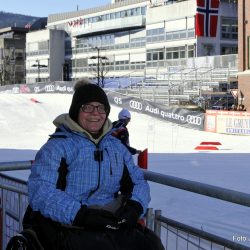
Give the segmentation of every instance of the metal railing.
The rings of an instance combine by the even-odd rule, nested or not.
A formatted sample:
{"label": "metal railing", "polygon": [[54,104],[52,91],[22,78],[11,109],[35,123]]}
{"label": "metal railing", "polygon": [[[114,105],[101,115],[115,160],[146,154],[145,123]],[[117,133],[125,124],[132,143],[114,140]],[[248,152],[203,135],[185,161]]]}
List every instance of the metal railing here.
{"label": "metal railing", "polygon": [[[148,222],[154,224],[147,224],[147,226],[155,231],[162,239],[165,238],[165,243],[164,245],[166,249],[175,250],[187,250],[192,249],[203,250],[217,250],[222,249],[227,250],[231,249],[236,250],[249,250],[250,246],[245,246],[211,233],[206,232],[200,229],[189,226],[162,216],[160,210],[155,210],[155,213],[150,209],[147,214]],[[250,207],[250,194],[240,192],[197,182],[166,175],[149,171],[145,171],[144,176],[149,181],[171,187],[203,195],[221,200],[226,201],[245,206]]]}
{"label": "metal railing", "polygon": [[[146,223],[148,227],[156,232],[161,238],[166,250],[189,250],[193,249],[202,250],[217,250],[222,249],[227,250],[231,249],[242,250],[249,250],[250,247],[242,245],[219,236],[178,222],[165,217],[161,215],[161,210],[154,210],[150,208],[147,213],[146,219]],[[0,212],[1,232],[0,237],[1,249],[5,249],[9,239],[22,230],[22,218],[28,203],[27,194],[27,186],[26,182],[17,178],[10,177],[4,174],[0,173]],[[145,170],[144,175],[148,181],[192,192],[245,206],[250,207],[250,194],[235,191],[197,182],[157,173]],[[0,163],[0,172],[4,171],[25,170],[30,169],[32,162],[30,161],[23,161],[21,162],[10,162]]]}

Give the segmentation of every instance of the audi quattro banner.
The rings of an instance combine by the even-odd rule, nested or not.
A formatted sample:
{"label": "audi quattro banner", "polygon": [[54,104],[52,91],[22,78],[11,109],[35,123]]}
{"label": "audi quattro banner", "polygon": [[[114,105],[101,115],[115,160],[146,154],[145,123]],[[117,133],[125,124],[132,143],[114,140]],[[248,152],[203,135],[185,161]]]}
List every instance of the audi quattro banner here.
{"label": "audi quattro banner", "polygon": [[18,84],[10,85],[0,86],[0,93],[10,93],[14,94],[25,93],[73,93],[73,86],[72,82],[51,82],[47,83],[27,84]]}
{"label": "audi quattro banner", "polygon": [[144,100],[138,98],[125,96],[115,92],[107,92],[110,103],[121,107],[122,108],[126,108],[132,111],[148,115],[163,120],[175,123],[194,129],[200,130],[204,130],[204,122],[205,114],[198,111],[191,111],[186,109],[176,108],[168,108],[163,105],[157,104]]}

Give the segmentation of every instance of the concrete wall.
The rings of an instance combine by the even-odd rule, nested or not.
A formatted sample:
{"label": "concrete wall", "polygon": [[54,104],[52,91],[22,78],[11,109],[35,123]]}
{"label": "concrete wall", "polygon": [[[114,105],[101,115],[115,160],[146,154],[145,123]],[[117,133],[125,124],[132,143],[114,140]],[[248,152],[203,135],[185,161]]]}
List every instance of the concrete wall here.
{"label": "concrete wall", "polygon": [[65,47],[65,32],[61,30],[50,30],[50,80],[53,81],[63,80],[63,70]]}

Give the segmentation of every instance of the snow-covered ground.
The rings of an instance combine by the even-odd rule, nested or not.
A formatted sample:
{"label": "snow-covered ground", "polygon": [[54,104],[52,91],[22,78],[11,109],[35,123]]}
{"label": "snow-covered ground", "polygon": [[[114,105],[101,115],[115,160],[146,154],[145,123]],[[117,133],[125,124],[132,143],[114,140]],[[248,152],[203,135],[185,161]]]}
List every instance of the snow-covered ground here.
{"label": "snow-covered ground", "polygon": [[[250,193],[250,136],[227,135],[211,133],[187,129],[171,123],[164,122],[142,114],[132,113],[132,120],[128,126],[130,133],[130,139],[131,145],[139,149],[149,148],[149,170],[174,176],[243,192]],[[57,115],[67,112],[71,102],[72,94],[0,94],[0,162],[34,159],[36,152],[47,140],[49,134],[53,133],[54,129],[52,122]],[[229,203],[183,191],[150,182],[152,199],[150,207],[162,209],[162,213],[168,217],[225,237],[232,240],[237,236],[247,237],[246,241],[238,243],[250,245],[250,226],[249,221],[250,209],[242,206]],[[206,141],[220,142],[219,150],[209,151],[196,151],[195,147]],[[26,180],[30,171],[20,171],[8,174],[17,176]],[[110,117],[111,121],[116,120],[120,108],[112,106]],[[32,98],[37,99],[40,103],[33,102]]]}

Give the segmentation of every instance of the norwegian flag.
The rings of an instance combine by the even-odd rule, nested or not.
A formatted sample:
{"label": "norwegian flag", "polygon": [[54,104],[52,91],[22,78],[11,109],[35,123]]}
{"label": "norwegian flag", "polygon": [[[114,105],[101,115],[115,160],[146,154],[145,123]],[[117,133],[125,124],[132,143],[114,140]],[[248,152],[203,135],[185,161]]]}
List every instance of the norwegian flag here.
{"label": "norwegian flag", "polygon": [[197,4],[196,23],[195,28],[197,37],[198,36],[215,37],[216,37],[218,19],[219,5],[219,0],[197,0]]}

